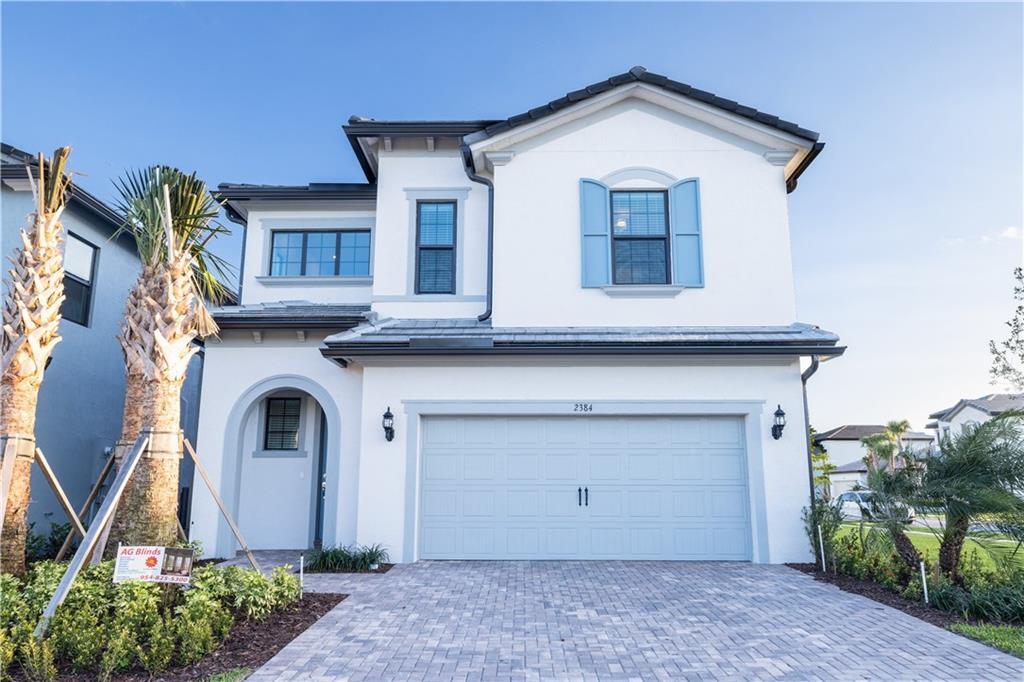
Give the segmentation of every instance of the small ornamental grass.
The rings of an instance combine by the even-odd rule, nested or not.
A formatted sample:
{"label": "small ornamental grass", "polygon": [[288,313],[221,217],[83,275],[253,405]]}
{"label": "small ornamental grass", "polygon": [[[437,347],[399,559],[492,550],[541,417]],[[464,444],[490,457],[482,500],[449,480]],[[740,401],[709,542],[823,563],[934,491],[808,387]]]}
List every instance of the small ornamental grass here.
{"label": "small ornamental grass", "polygon": [[59,666],[94,672],[103,680],[128,670],[143,670],[153,675],[173,665],[187,665],[199,661],[222,643],[236,619],[259,619],[299,599],[298,579],[289,572],[290,567],[278,567],[269,577],[241,567],[219,569],[209,565],[194,569],[189,589],[135,581],[112,583],[113,561],[107,561],[84,569],[50,623],[46,638],[39,643],[31,633],[66,569],[66,564],[45,561],[34,564],[24,580],[0,573],[0,679],[6,679],[11,666],[18,665],[26,678],[43,681],[55,679]]}
{"label": "small ornamental grass", "polygon": [[388,561],[389,557],[388,551],[380,544],[365,546],[339,546],[314,550],[310,555],[305,564],[305,570],[312,572],[332,573],[347,572],[367,572]]}

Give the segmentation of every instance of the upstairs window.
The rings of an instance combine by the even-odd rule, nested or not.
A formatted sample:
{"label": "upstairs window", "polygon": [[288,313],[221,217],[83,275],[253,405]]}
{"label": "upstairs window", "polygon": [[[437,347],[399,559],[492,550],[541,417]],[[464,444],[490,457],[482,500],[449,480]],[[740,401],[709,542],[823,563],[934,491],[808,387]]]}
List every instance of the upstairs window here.
{"label": "upstairs window", "polygon": [[649,189],[613,190],[601,181],[585,178],[580,180],[581,282],[583,288],[602,288],[610,295],[621,295],[633,285],[649,285],[642,295],[667,287],[669,296],[677,288],[700,288],[704,286],[704,272],[699,185],[697,177],[676,181],[665,189]]}
{"label": "upstairs window", "polygon": [[317,230],[313,231],[276,231],[272,233],[270,276],[337,276],[350,277],[369,276],[370,250],[370,230],[327,231]]}
{"label": "upstairs window", "polygon": [[667,194],[663,191],[611,191],[613,284],[669,284],[670,270],[668,234]]}
{"label": "upstairs window", "polygon": [[62,318],[87,327],[90,319],[93,285],[98,249],[92,245],[69,232],[65,242],[64,265],[65,272],[64,279],[65,299],[61,307]]}
{"label": "upstairs window", "polygon": [[455,294],[455,245],[456,201],[418,201],[416,212],[417,239],[416,244],[416,294]]}
{"label": "upstairs window", "polygon": [[267,402],[264,438],[264,450],[298,450],[301,407],[301,398],[268,398]]}

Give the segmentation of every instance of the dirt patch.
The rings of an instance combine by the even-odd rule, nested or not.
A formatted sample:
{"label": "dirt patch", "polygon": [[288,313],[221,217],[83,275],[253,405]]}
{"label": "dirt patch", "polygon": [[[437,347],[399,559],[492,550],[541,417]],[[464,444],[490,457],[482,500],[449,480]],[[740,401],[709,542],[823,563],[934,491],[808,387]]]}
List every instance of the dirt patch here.
{"label": "dirt patch", "polygon": [[[173,682],[204,680],[211,676],[239,668],[258,669],[289,643],[342,601],[348,595],[329,593],[306,593],[301,600],[283,609],[273,612],[262,621],[237,620],[221,646],[201,661],[191,666],[172,668],[152,677],[140,670],[114,675],[115,679],[136,682],[155,680]],[[77,682],[96,681],[96,673],[77,672],[69,667],[61,667],[57,679]],[[15,680],[27,680],[20,670],[12,671]]]}
{"label": "dirt patch", "polygon": [[875,583],[842,574],[822,573],[815,564],[807,563],[785,564],[796,570],[812,575],[816,580],[832,584],[845,591],[863,596],[901,611],[938,627],[947,628],[950,624],[965,622],[963,619],[954,615],[925,605],[921,602],[910,600]]}

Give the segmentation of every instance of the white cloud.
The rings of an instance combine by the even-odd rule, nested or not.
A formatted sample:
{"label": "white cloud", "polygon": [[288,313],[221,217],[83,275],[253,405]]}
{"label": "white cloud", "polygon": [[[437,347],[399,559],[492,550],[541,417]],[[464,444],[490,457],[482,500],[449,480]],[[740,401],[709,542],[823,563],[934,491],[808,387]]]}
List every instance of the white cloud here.
{"label": "white cloud", "polygon": [[1008,240],[1011,241],[1019,241],[1024,239],[1024,231],[1021,227],[1015,226],[1007,226],[1001,229],[975,237],[967,237],[961,236],[946,238],[941,240],[944,245],[949,246],[955,246],[967,243],[972,243],[989,244],[998,241]]}

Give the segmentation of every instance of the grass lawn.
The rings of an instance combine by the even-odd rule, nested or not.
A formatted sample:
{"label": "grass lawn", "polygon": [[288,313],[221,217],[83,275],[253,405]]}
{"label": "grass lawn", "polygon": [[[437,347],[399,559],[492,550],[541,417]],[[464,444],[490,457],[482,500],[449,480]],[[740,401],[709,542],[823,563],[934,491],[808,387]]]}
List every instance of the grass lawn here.
{"label": "grass lawn", "polygon": [[[932,562],[937,560],[940,546],[939,539],[930,529],[915,526],[910,528],[905,532],[922,555]],[[994,568],[994,562],[990,554],[979,546],[976,542],[969,540],[964,544],[963,557],[965,559],[974,552],[983,565]],[[839,532],[840,535],[858,532],[859,523],[844,523]],[[1014,561],[1024,567],[1024,547],[1014,557]],[[1006,543],[1007,548],[1012,550],[1016,543],[1010,540]],[[874,524],[864,523],[866,528]]]}
{"label": "grass lawn", "polygon": [[949,629],[960,634],[979,641],[988,645],[1019,657],[1024,658],[1024,627],[1012,626],[953,624]]}

